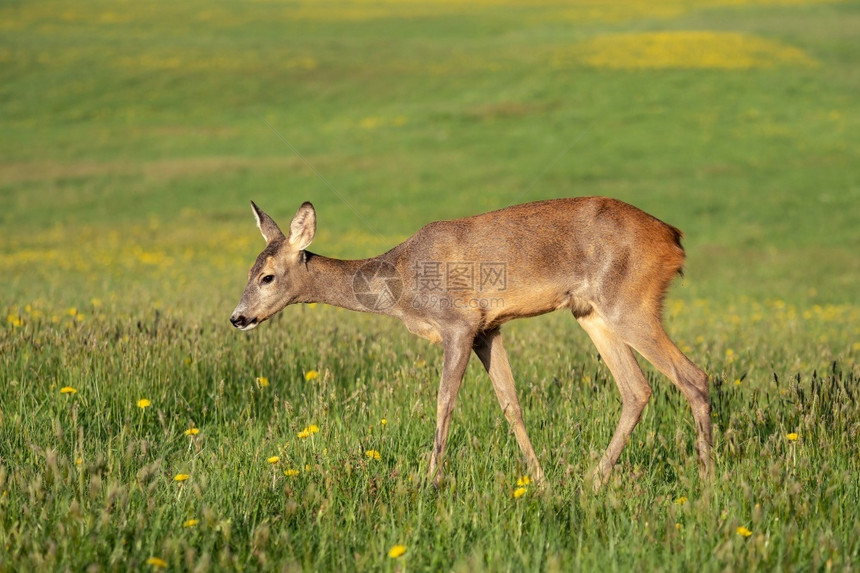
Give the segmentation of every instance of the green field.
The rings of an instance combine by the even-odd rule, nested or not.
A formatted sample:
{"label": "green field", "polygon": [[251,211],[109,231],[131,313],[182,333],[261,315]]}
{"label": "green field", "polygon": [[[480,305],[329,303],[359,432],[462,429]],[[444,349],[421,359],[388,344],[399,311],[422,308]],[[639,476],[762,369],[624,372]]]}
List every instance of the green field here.
{"label": "green field", "polygon": [[[547,571],[851,571],[860,562],[860,4],[795,0],[460,1],[41,1],[3,0],[0,4],[0,547],[0,571],[252,570]],[[528,428],[549,485],[517,491],[526,469],[478,360],[469,365],[449,438],[445,485],[438,491],[426,482],[442,353],[392,320],[319,305],[294,306],[253,332],[237,332],[228,322],[262,242],[248,205],[251,198],[284,226],[303,200],[313,201],[319,218],[314,253],[355,258],[383,253],[429,221],[459,217],[539,198],[606,194],[629,202],[684,230],[688,265],[667,299],[665,324],[681,348],[711,376],[717,476],[709,483],[698,479],[690,408],[670,382],[647,368],[655,394],[607,486],[595,496],[587,481],[621,414],[620,396],[591,342],[567,312],[513,323],[504,329]]]}

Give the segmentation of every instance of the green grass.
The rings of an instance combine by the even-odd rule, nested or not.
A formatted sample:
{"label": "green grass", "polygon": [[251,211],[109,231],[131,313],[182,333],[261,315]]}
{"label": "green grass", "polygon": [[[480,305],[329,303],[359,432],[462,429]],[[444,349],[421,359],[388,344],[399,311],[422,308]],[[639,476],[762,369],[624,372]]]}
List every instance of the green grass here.
{"label": "green grass", "polygon": [[[0,437],[0,570],[144,570],[155,556],[173,570],[270,569],[345,570],[854,570],[860,562],[860,302],[860,107],[860,11],[854,3],[623,2],[590,4],[195,2],[3,2],[0,7]],[[530,435],[548,477],[548,489],[512,496],[525,467],[479,363],[470,364],[454,417],[446,467],[450,482],[439,492],[425,484],[442,353],[388,319],[322,307],[291,307],[256,331],[239,334],[227,322],[261,242],[247,202],[251,198],[284,225],[302,201],[313,200],[320,220],[314,252],[357,258],[383,252],[431,220],[462,216],[533,199],[594,194],[624,199],[685,230],[689,264],[666,302],[666,326],[685,352],[711,375],[717,476],[707,484],[696,475],[692,416],[680,393],[648,367],[655,394],[606,488],[595,496],[586,482],[621,413],[618,391],[587,337],[566,312],[510,324],[505,333]],[[805,54],[808,63],[774,62],[743,69],[689,66],[678,68],[613,69],[590,66],[581,55],[589,41],[606,35],[682,31],[741,32]],[[403,558],[387,557],[395,543],[407,546]],[[305,439],[297,435],[312,423],[321,429]]]}

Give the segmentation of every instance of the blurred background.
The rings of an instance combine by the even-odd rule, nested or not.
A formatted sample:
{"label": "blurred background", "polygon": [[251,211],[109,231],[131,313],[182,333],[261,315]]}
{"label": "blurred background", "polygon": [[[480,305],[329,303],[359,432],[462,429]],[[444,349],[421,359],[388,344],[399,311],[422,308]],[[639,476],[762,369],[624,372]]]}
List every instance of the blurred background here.
{"label": "blurred background", "polygon": [[0,292],[11,313],[31,303],[60,308],[92,303],[190,305],[196,313],[228,313],[244,282],[247,268],[262,245],[249,208],[251,198],[284,225],[305,199],[315,203],[320,223],[313,251],[333,256],[364,257],[385,251],[431,220],[463,216],[531,200],[562,196],[607,195],[626,200],[685,230],[688,253],[687,279],[675,297],[718,301],[780,300],[803,305],[855,302],[860,272],[860,106],[860,11],[855,3],[794,0],[518,1],[247,1],[127,2],[90,0],[76,3],[7,1],[0,4]]}

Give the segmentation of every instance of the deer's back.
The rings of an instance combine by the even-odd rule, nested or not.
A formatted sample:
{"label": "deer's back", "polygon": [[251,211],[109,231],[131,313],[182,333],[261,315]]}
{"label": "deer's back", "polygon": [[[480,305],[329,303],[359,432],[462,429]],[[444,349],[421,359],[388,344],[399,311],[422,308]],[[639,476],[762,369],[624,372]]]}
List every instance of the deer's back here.
{"label": "deer's back", "polygon": [[[485,326],[494,326],[514,317],[540,314],[565,307],[584,315],[595,307],[610,311],[622,301],[634,298],[651,305],[657,314],[668,283],[681,269],[684,257],[679,230],[624,202],[602,197],[585,197],[532,202],[461,219],[429,223],[391,253],[404,275],[407,292],[428,294],[428,287],[466,306],[474,305]],[[435,271],[437,280],[429,281],[421,270]]]}

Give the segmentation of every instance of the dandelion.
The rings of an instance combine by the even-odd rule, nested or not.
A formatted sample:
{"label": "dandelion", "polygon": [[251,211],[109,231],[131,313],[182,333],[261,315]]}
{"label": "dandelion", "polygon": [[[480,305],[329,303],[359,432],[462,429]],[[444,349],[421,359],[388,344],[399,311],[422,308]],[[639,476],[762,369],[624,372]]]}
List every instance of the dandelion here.
{"label": "dandelion", "polygon": [[796,433],[788,433],[786,436],[786,438],[790,441],[797,441],[798,439],[798,434]]}
{"label": "dandelion", "polygon": [[144,409],[150,406],[151,404],[150,400],[146,399],[141,399],[137,401],[137,405],[140,409]]}
{"label": "dandelion", "polygon": [[381,423],[382,426],[386,426],[387,424],[387,419],[383,418],[380,423]]}
{"label": "dandelion", "polygon": [[527,476],[521,476],[517,481],[517,486],[523,487],[528,485],[531,484],[531,479]]}
{"label": "dandelion", "polygon": [[188,436],[194,436],[199,434],[200,430],[197,428],[190,428],[186,430],[185,430],[184,434]]}
{"label": "dandelion", "polygon": [[269,381],[267,377],[257,377],[256,380],[257,384],[262,388],[268,387],[269,385]]}
{"label": "dandelion", "polygon": [[318,371],[314,370],[310,370],[306,372],[305,376],[305,380],[307,381],[311,381],[316,379],[320,376],[319,375]]}
{"label": "dandelion", "polygon": [[179,482],[183,482],[189,479],[190,475],[189,474],[185,474],[179,473],[181,474],[176,474],[174,477],[174,481]]}
{"label": "dandelion", "polygon": [[[814,61],[800,50],[780,43],[749,35],[729,32],[680,31],[634,33],[600,36],[576,48],[579,56],[590,66],[618,69],[665,69],[669,68],[692,69],[748,69],[784,64],[814,65]],[[781,309],[785,306],[784,301],[775,301],[774,306]]]}
{"label": "dandelion", "polygon": [[406,552],[406,547],[398,544],[393,546],[389,551],[388,554],[390,558],[397,558],[403,556]]}
{"label": "dandelion", "polygon": [[365,451],[366,455],[369,459],[380,460],[381,460],[381,455],[379,451],[373,450],[367,450],[366,453]]}
{"label": "dandelion", "polygon": [[288,469],[284,471],[284,475],[288,477],[294,477],[300,474],[299,470],[293,469]]}
{"label": "dandelion", "polygon": [[199,523],[199,519],[188,519],[182,523],[182,527],[185,528],[190,528],[195,526]]}
{"label": "dandelion", "polygon": [[752,535],[752,531],[743,526],[741,526],[736,529],[736,533],[741,536],[746,538]]}
{"label": "dandelion", "polygon": [[688,500],[687,497],[682,496],[678,498],[674,501],[675,506],[676,505],[682,505],[686,504]]}
{"label": "dandelion", "polygon": [[267,462],[271,464],[275,464],[279,462],[280,459],[279,456],[272,456],[267,459]]}
{"label": "dandelion", "polygon": [[517,499],[523,496],[527,493],[527,488],[523,487],[519,487],[513,491],[513,496],[516,500]]}
{"label": "dandelion", "polygon": [[7,322],[14,327],[19,327],[23,325],[23,320],[19,316],[10,313],[7,317]]}
{"label": "dandelion", "polygon": [[73,394],[77,392],[77,390],[73,387],[69,386],[65,386],[60,389],[60,393],[65,394]]}
{"label": "dandelion", "polygon": [[306,438],[313,434],[317,433],[321,430],[317,425],[311,424],[303,429],[302,431],[297,434],[299,438]]}
{"label": "dandelion", "polygon": [[151,557],[145,562],[153,567],[160,568],[166,568],[168,564],[165,560],[157,557]]}

